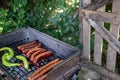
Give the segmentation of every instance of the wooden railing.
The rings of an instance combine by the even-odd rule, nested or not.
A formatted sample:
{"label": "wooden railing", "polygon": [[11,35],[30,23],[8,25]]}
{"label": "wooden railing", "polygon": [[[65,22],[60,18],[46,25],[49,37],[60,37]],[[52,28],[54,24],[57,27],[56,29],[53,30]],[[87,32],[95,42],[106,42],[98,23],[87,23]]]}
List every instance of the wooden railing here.
{"label": "wooden railing", "polygon": [[[82,57],[86,58],[88,61],[83,60],[82,64],[87,67],[96,71],[103,75],[108,77],[114,80],[120,80],[120,76],[115,73],[116,61],[117,53],[120,54],[120,43],[118,39],[120,34],[120,10],[119,6],[120,4],[120,0],[96,0],[92,4],[90,0],[80,0],[80,7],[78,11],[79,11],[80,25],[80,33],[81,31],[80,38],[80,43],[84,44],[83,45],[83,50]],[[93,63],[91,63],[91,57],[90,52],[91,54],[90,47],[91,31],[91,27],[95,29],[94,36],[95,36],[94,43],[94,52],[92,56],[93,56]],[[104,67],[101,67],[102,65],[103,43],[103,39],[105,39],[106,40],[108,44],[106,59],[106,63]],[[105,12],[105,4],[110,3],[108,2],[112,2],[112,13],[109,13]],[[110,28],[110,30],[106,29],[104,26],[104,22],[108,22],[111,23]],[[78,14],[76,13],[74,17]]]}

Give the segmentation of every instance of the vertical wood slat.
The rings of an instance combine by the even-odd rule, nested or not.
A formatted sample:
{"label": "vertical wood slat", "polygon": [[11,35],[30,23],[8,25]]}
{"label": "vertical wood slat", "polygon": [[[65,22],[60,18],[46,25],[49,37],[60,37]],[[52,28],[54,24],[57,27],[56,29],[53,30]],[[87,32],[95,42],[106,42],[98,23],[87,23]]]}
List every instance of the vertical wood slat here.
{"label": "vertical wood slat", "polygon": [[[101,65],[101,60],[102,62],[101,58],[102,60],[102,50],[103,42],[103,38],[96,32],[98,31],[95,31],[95,35],[94,48],[94,62],[99,65]],[[103,7],[97,10],[103,12],[105,11],[105,10],[105,6]],[[104,23],[103,22],[103,24],[104,24]]]}
{"label": "vertical wood slat", "polygon": [[[115,71],[116,60],[116,56],[117,54],[115,50],[110,46],[108,45],[107,57],[107,61],[106,66],[107,68],[113,71]],[[114,36],[117,40],[118,39],[119,33],[119,27],[117,26],[120,26],[120,25],[115,25],[111,24],[110,31]],[[120,1],[118,0],[113,0],[112,12],[113,11],[115,13],[120,13],[120,8],[118,8],[120,4]]]}
{"label": "vertical wood slat", "polygon": [[95,33],[95,37],[94,50],[94,62],[97,64],[101,65],[102,52],[102,42],[103,40],[101,36],[96,32]]}
{"label": "vertical wood slat", "polygon": [[91,28],[88,22],[84,19],[83,20],[83,26],[84,24],[83,29],[83,55],[81,56],[83,56],[90,60],[90,38]]}
{"label": "vertical wood slat", "polygon": [[[80,38],[82,38],[82,41],[79,42],[82,42],[83,46],[83,52],[82,56],[87,57],[85,58],[90,59],[90,35],[91,29],[90,24],[84,19],[86,18],[82,18],[81,22],[79,23],[83,25],[80,26],[81,32],[80,30],[81,34]],[[92,2],[90,1],[92,0],[81,0],[79,1],[83,3],[79,3],[83,6],[80,7],[82,7]]]}

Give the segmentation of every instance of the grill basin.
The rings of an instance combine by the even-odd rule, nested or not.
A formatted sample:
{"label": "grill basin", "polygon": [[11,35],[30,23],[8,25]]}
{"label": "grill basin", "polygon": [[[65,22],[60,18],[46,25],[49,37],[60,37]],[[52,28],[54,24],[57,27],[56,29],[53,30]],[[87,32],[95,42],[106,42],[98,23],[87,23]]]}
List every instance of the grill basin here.
{"label": "grill basin", "polygon": [[[39,64],[41,64],[41,66],[45,64],[51,60],[57,57],[61,58],[65,60],[60,66],[56,66],[49,74],[55,74],[54,72],[59,68],[57,67],[63,66],[61,65],[70,66],[70,65],[72,66],[70,67],[68,68],[69,70],[73,68],[74,67],[76,67],[78,62],[79,58],[76,58],[76,60],[78,60],[73,62],[75,66],[73,66],[72,65],[73,64],[69,64],[72,62],[68,63],[67,65],[63,64],[67,62],[66,61],[72,61],[71,59],[71,55],[72,55],[77,52],[78,52],[78,49],[73,47],[72,46],[58,40],[47,35],[32,28],[29,27],[25,28],[26,27],[19,29],[7,34],[3,35],[0,36],[0,48],[5,46],[9,46],[10,47],[15,51],[15,55],[21,54],[22,55],[23,55],[17,48],[18,45],[22,44],[35,40],[37,40],[42,43],[43,46],[47,49],[53,52],[54,54],[55,55],[47,59],[45,59],[42,61],[40,62],[43,62]],[[17,67],[9,68],[2,65],[1,60],[0,62],[0,68],[6,72],[8,74],[9,74],[12,79],[14,78],[14,79],[18,80],[18,79],[22,80],[26,80],[29,75],[38,68],[32,67],[31,66],[31,71],[29,72],[25,70],[25,69],[21,67]],[[56,77],[60,77],[64,74],[60,74],[60,70],[56,72],[59,72],[59,74],[57,74],[56,73]],[[14,62],[16,60],[15,56],[11,61],[12,62]],[[66,71],[67,69],[65,70],[63,69],[65,71],[61,71],[62,72]],[[1,58],[2,54],[1,56],[0,54],[0,60]],[[76,69],[72,71],[74,71],[78,68],[74,68]],[[76,54],[77,56],[80,54]],[[51,78],[47,79],[50,80],[50,79]],[[73,55],[72,57],[74,57]]]}

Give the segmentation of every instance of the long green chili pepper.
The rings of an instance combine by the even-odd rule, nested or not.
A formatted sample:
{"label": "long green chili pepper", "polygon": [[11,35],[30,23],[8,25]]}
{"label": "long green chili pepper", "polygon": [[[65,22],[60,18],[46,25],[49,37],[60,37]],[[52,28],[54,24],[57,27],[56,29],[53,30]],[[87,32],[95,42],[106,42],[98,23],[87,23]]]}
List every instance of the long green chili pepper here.
{"label": "long green chili pepper", "polygon": [[4,53],[6,54],[3,54],[2,58],[2,62],[4,65],[9,67],[14,66],[20,66],[20,64],[18,63],[10,63],[7,58],[8,55],[9,57],[9,53]]}
{"label": "long green chili pepper", "polygon": [[0,49],[0,51],[4,51],[7,50],[9,54],[10,55],[6,56],[7,61],[8,60],[12,59],[14,55],[14,51],[9,47],[4,47]]}
{"label": "long green chili pepper", "polygon": [[19,55],[17,56],[16,57],[16,58],[22,60],[24,64],[24,66],[29,72],[29,63],[27,59],[26,58],[26,57]]}
{"label": "long green chili pepper", "polygon": [[2,63],[6,66],[10,67],[11,66],[20,66],[20,64],[18,63],[10,63],[9,60],[13,58],[14,54],[14,51],[9,47],[4,47],[0,49],[0,51],[6,51],[7,50],[9,52],[4,53],[2,57]]}
{"label": "long green chili pepper", "polygon": [[[13,58],[14,54],[14,51],[9,47],[4,47],[0,49],[0,51],[4,51],[7,50],[8,52],[4,54],[3,53],[2,59],[2,63],[6,66],[10,67],[11,66],[20,66],[22,64],[16,63],[10,63],[9,60]],[[24,66],[28,71],[29,69],[29,64],[27,60],[24,56],[19,56],[21,55],[17,56],[16,57],[16,58],[22,60],[24,64]]]}

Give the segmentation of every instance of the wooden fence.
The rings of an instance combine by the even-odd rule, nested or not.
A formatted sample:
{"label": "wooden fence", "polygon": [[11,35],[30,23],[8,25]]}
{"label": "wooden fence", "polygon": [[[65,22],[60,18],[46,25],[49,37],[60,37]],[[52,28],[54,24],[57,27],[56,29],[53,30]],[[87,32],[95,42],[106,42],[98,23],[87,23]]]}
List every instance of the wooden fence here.
{"label": "wooden fence", "polygon": [[[78,11],[77,12],[79,11],[80,25],[80,43],[84,44],[83,45],[83,50],[82,57],[86,58],[88,61],[83,60],[83,66],[85,66],[91,69],[96,71],[105,76],[109,77],[114,80],[120,80],[120,76],[117,74],[113,72],[115,72],[116,64],[116,60],[117,54],[120,54],[120,43],[118,39],[119,39],[120,31],[120,10],[119,6],[120,4],[120,0],[96,0],[93,2],[90,1],[92,0],[80,0],[80,6]],[[108,47],[106,51],[106,64],[104,66],[102,64],[103,48],[103,39],[108,42]],[[90,56],[91,50],[90,46],[91,34],[91,28],[95,30],[94,33],[95,38],[94,39],[94,49],[92,57],[92,63],[91,60],[91,54]],[[110,2],[112,2],[112,13],[109,13],[105,12],[106,4]],[[104,26],[104,22],[106,22],[110,23],[110,30],[106,29]],[[76,17],[77,13],[73,16]]]}

